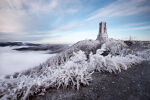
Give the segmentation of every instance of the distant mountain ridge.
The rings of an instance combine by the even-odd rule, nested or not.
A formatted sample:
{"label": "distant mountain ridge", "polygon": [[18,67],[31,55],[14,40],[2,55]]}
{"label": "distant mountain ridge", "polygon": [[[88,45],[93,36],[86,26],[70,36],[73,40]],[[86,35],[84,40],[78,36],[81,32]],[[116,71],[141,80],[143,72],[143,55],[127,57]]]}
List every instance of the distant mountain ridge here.
{"label": "distant mountain ridge", "polygon": [[39,44],[29,43],[17,42],[0,42],[0,46],[2,47],[9,46],[38,46],[42,44]]}

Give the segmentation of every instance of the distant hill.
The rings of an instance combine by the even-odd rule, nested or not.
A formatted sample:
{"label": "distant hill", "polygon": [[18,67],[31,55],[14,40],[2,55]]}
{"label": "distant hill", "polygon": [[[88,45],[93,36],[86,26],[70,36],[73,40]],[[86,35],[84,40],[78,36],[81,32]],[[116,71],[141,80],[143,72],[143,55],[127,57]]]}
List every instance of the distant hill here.
{"label": "distant hill", "polygon": [[0,47],[4,47],[8,46],[12,47],[13,46],[18,46],[14,49],[12,50],[23,51],[42,51],[49,50],[50,52],[48,53],[57,53],[61,52],[70,46],[67,44],[42,44],[30,43],[16,42],[0,42]]}
{"label": "distant hill", "polygon": [[17,42],[0,42],[0,46],[2,47],[9,46],[38,46],[42,44],[39,44],[29,43]]}

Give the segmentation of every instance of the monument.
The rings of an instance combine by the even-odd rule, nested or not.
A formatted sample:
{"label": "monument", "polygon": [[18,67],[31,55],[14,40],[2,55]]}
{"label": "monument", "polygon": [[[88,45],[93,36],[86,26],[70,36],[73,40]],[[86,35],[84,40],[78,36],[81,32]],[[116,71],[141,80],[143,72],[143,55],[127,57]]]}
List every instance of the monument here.
{"label": "monument", "polygon": [[107,30],[106,26],[106,22],[102,22],[100,23],[99,24],[99,33],[96,40],[99,40],[101,42],[105,42],[108,38]]}

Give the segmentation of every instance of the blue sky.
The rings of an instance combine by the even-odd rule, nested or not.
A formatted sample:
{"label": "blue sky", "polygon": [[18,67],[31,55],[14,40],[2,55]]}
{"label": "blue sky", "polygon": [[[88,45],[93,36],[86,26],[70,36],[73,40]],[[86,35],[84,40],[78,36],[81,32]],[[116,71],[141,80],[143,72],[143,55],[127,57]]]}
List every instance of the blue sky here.
{"label": "blue sky", "polygon": [[74,43],[80,40],[87,39],[96,39],[98,33],[99,21],[107,21],[107,31],[110,38],[121,39],[129,39],[130,35],[134,40],[150,40],[150,0],[0,0],[0,42],[11,41],[35,42],[42,43]]}

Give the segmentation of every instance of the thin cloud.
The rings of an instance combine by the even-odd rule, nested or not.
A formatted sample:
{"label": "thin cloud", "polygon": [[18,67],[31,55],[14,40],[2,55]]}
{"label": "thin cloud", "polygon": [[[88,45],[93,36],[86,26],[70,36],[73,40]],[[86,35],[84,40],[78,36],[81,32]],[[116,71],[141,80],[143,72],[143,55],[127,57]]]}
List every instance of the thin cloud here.
{"label": "thin cloud", "polygon": [[41,40],[44,38],[47,38],[47,36],[50,40],[50,38],[61,37],[61,34],[60,33],[64,32],[68,32],[73,28],[80,25],[78,24],[80,23],[70,22],[72,23],[65,24],[61,26],[55,28],[49,31],[42,31],[34,33],[27,33],[23,32],[19,34],[13,33],[8,33],[10,32],[6,33],[7,32],[3,33],[0,33],[0,39],[1,41],[6,40],[16,41],[25,40],[30,39],[28,40],[32,39],[36,39]]}
{"label": "thin cloud", "polygon": [[150,29],[150,25],[146,25],[148,26],[143,26],[132,28],[129,29],[131,30],[145,30]]}
{"label": "thin cloud", "polygon": [[149,22],[137,22],[135,23],[130,23],[123,25],[126,26],[137,26],[147,24]]}
{"label": "thin cloud", "polygon": [[118,1],[114,2],[111,4],[103,8],[101,8],[96,11],[87,19],[88,21],[91,20],[99,18],[106,18],[117,17],[128,16],[138,14],[140,13],[149,11],[150,7],[147,3],[146,5],[147,0],[116,0]]}
{"label": "thin cloud", "polygon": [[[49,16],[50,18],[55,16],[55,17],[59,16],[58,17],[64,16],[64,14],[72,14],[78,12],[80,5],[81,5],[79,0],[78,0],[75,2],[73,2],[69,0],[49,0],[51,1],[43,0],[6,0],[1,0],[0,3],[0,32],[4,32],[9,33],[7,32],[14,33],[18,33],[31,31],[35,31],[39,29],[38,24],[42,24],[41,23],[41,20],[44,20],[40,17]],[[73,6],[68,6],[68,5],[72,5]],[[42,19],[39,19],[40,18]],[[38,22],[39,20],[39,23]]]}
{"label": "thin cloud", "polygon": [[72,22],[58,27],[57,27],[54,29],[47,32],[45,33],[53,33],[53,34],[64,31],[68,31],[73,28],[77,26],[78,25],[80,24],[78,22],[74,23],[76,22]]}
{"label": "thin cloud", "polygon": [[[39,42],[42,43],[55,43],[70,44],[75,43],[81,40],[88,39],[96,39],[97,32],[94,30],[88,30],[84,31],[79,31],[73,32],[75,31],[70,31],[71,34],[70,35],[68,31],[64,36],[63,34],[59,34],[59,36],[51,38],[51,40],[49,37],[41,39]],[[73,40],[72,38],[73,36]]]}

